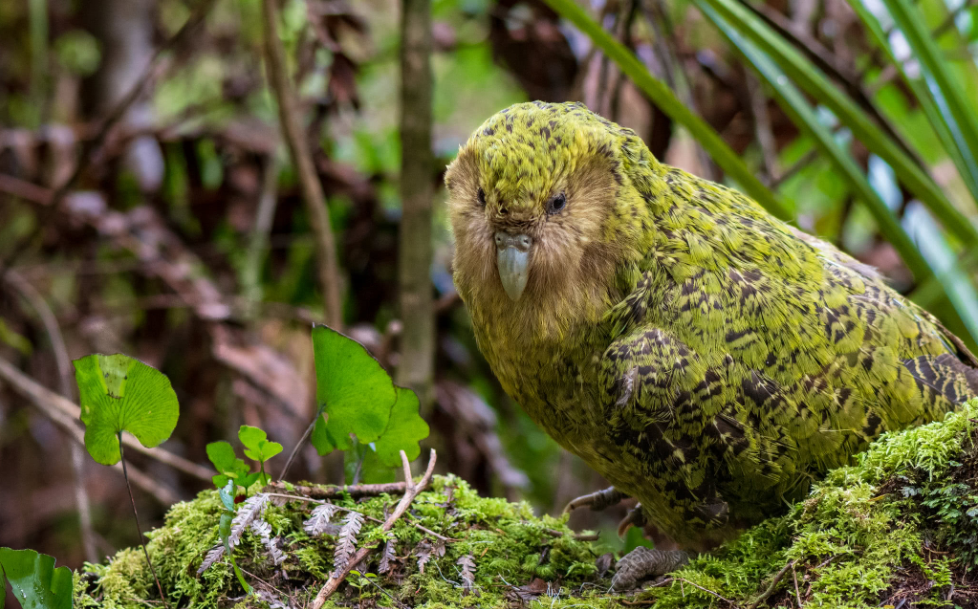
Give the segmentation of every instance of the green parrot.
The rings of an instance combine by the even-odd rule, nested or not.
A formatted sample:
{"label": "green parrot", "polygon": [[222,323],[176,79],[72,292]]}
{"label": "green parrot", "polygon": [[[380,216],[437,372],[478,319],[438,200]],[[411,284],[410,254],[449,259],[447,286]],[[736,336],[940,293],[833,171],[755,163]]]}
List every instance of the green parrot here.
{"label": "green parrot", "polygon": [[[705,548],[805,497],[813,480],[844,464],[880,433],[928,423],[978,393],[978,359],[930,314],[892,290],[875,271],[833,247],[778,220],[741,193],[658,162],[635,133],[593,113],[579,103],[514,105],[489,118],[470,138],[446,172],[450,217],[455,239],[454,282],[472,318],[477,343],[506,392],[562,447],[577,455],[613,484],[615,492],[596,493],[578,504],[627,495],[639,500],[642,517],[685,549]],[[615,587],[628,587],[650,573],[681,564],[681,557],[642,551],[619,561]]]}

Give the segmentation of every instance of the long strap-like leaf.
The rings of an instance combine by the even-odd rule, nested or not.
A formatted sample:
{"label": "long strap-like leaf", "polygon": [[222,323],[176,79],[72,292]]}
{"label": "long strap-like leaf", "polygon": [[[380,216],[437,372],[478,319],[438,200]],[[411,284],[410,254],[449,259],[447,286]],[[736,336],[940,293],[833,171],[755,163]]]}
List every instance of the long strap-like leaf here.
{"label": "long strap-like leaf", "polygon": [[705,121],[680,102],[668,87],[649,73],[645,66],[623,45],[607,32],[596,22],[573,0],[543,0],[554,10],[588,36],[595,45],[601,49],[644,94],[675,122],[686,128],[724,172],[739,184],[742,189],[776,217],[785,220],[791,220],[791,214],[773,192],[761,183],[741,159]]}
{"label": "long strap-like leaf", "polygon": [[845,94],[836,87],[817,69],[796,50],[779,36],[765,23],[735,0],[704,0],[707,4],[782,68],[788,78],[831,110],[867,148],[887,162],[895,171],[898,178],[939,220],[949,232],[965,243],[978,242],[978,230],[962,212],[954,206],[926,171],[916,163],[890,138]]}

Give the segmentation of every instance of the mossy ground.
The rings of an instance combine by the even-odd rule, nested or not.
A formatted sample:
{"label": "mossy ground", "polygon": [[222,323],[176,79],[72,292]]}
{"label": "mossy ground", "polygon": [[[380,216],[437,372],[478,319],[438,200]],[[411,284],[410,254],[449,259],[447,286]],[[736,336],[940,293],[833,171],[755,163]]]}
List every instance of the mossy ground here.
{"label": "mossy ground", "polygon": [[[794,505],[785,516],[766,521],[710,555],[701,556],[657,586],[633,596],[610,595],[608,574],[601,574],[595,562],[606,549],[577,539],[561,519],[534,516],[529,505],[479,497],[457,477],[436,477],[430,490],[417,497],[407,518],[392,529],[398,561],[390,575],[350,577],[326,607],[381,607],[466,608],[526,606],[542,608],[653,606],[661,609],[736,606],[746,609],[771,589],[761,605],[829,607],[925,606],[978,607],[978,427],[978,399],[941,422],[881,438],[851,466],[833,471],[804,502]],[[217,526],[221,505],[215,491],[172,507],[164,527],[152,533],[149,550],[172,607],[222,608],[265,605],[244,593],[228,564],[217,563],[198,578],[195,573],[207,551],[218,543]],[[309,538],[301,526],[313,506],[296,502],[268,509],[266,519],[285,542],[284,568],[273,569],[258,538],[246,533],[234,556],[253,584],[262,579],[293,598],[294,606],[305,606],[331,571],[335,537]],[[120,551],[108,565],[89,565],[75,577],[77,607],[133,608],[159,605],[156,590],[139,548]],[[382,496],[356,501],[349,498],[333,502],[380,520],[399,498]],[[418,566],[419,543],[437,541],[412,525],[413,521],[455,541],[445,544],[444,556],[433,554],[422,574]],[[458,559],[471,553],[476,566],[473,590],[464,589]],[[358,546],[379,538],[379,525],[368,520],[360,534]],[[374,552],[365,571],[375,572],[380,552]]]}

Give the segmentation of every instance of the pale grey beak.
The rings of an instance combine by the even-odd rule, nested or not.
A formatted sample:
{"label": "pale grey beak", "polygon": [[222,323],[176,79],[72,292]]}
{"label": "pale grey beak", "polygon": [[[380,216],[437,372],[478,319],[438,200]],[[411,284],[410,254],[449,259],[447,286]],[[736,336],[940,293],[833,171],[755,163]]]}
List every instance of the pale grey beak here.
{"label": "pale grey beak", "polygon": [[511,234],[504,231],[497,231],[494,236],[497,249],[497,266],[502,284],[508,296],[514,301],[519,300],[526,286],[528,278],[528,271],[529,251],[533,240],[526,234]]}

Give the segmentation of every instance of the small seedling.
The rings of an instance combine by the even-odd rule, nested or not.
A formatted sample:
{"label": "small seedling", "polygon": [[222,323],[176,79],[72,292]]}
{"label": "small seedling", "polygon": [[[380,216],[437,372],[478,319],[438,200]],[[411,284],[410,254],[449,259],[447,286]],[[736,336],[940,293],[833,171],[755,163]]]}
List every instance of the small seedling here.
{"label": "small seedling", "polygon": [[231,480],[246,490],[258,480],[259,472],[251,473],[249,468],[242,459],[237,457],[231,444],[225,441],[218,441],[207,444],[206,451],[209,459],[219,473],[211,478],[217,489],[223,489]]}
{"label": "small seedling", "polygon": [[252,473],[244,461],[236,456],[233,448],[227,441],[221,441],[209,443],[206,448],[208,457],[219,473],[211,479],[219,489],[225,487],[230,479],[246,490],[257,481],[263,486],[269,482],[270,478],[265,470],[265,464],[268,460],[282,452],[282,445],[276,442],[268,441],[266,432],[259,428],[243,424],[239,430],[239,439],[245,448],[244,452],[247,457],[259,463],[259,471]]}
{"label": "small seedling", "polygon": [[283,448],[280,443],[268,441],[266,432],[259,428],[246,425],[242,425],[239,431],[239,439],[245,447],[245,455],[251,459],[259,462],[260,468],[258,479],[263,486],[269,482],[269,477],[265,471],[265,462],[271,458],[282,452]]}
{"label": "small seedling", "polygon": [[122,354],[108,355],[94,354],[74,361],[75,369],[81,404],[81,420],[86,425],[85,440],[86,448],[95,461],[105,465],[113,465],[121,460],[125,479],[131,502],[140,543],[164,604],[168,608],[166,597],[146,548],[127,471],[122,434],[126,430],[148,448],[156,447],[170,437],[176,425],[179,414],[178,400],[167,377],[150,366]]}

